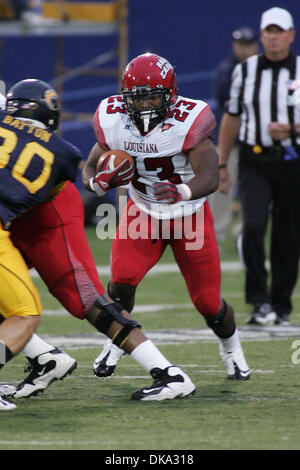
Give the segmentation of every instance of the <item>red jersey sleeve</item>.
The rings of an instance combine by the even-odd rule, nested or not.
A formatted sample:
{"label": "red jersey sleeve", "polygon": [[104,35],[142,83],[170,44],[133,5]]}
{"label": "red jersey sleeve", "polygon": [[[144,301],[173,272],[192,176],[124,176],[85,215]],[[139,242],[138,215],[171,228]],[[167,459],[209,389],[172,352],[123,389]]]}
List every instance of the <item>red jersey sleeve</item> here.
{"label": "red jersey sleeve", "polygon": [[188,132],[185,139],[182,150],[184,153],[188,153],[192,149],[196,147],[203,142],[206,138],[210,137],[216,126],[216,120],[214,115],[209,105],[206,105],[201,111],[195,119]]}

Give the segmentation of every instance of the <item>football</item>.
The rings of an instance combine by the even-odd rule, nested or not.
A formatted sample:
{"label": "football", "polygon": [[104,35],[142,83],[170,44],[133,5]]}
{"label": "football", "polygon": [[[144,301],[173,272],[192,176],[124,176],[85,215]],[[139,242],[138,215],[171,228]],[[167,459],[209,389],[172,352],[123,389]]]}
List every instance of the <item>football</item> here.
{"label": "football", "polygon": [[128,160],[131,166],[132,165],[134,164],[134,160],[127,152],[120,150],[109,150],[100,156],[99,160],[98,160],[96,169],[99,171],[101,165],[105,158],[110,157],[108,164],[108,168],[106,169],[112,170],[122,163],[124,160]]}

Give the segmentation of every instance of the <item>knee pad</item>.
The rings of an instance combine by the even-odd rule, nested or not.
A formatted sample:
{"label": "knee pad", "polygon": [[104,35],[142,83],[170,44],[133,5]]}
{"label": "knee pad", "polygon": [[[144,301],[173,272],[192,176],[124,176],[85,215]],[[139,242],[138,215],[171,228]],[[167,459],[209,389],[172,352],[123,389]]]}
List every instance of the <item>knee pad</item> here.
{"label": "knee pad", "polygon": [[103,295],[97,298],[95,304],[101,311],[97,317],[94,326],[102,333],[106,334],[109,328],[114,321],[116,321],[124,327],[118,332],[115,335],[112,339],[114,344],[120,347],[122,347],[132,329],[135,328],[141,328],[140,323],[135,320],[130,320],[124,317],[121,312],[124,308],[118,302],[108,303],[108,302]]}
{"label": "knee pad", "polygon": [[214,315],[205,317],[206,322],[209,328],[213,329],[213,330],[217,328],[222,320],[225,318],[227,311],[227,304],[223,298],[223,306],[221,311]]}
{"label": "knee pad", "polygon": [[110,281],[108,285],[107,291],[111,298],[117,302],[121,303],[125,309],[126,310],[130,313],[133,310],[135,301],[135,296],[136,286],[132,286],[127,284],[113,284],[113,287]]}
{"label": "knee pad", "polygon": [[114,284],[115,288],[113,293],[111,284],[110,280],[107,287],[107,291],[111,298],[119,302],[125,301],[129,299],[134,295],[136,290],[136,286],[131,286],[127,284]]}
{"label": "knee pad", "polygon": [[205,317],[208,327],[210,327],[219,338],[225,339],[231,337],[235,331],[236,327],[233,310],[228,308],[230,306],[222,299],[223,304],[221,310],[217,314],[210,317]]}

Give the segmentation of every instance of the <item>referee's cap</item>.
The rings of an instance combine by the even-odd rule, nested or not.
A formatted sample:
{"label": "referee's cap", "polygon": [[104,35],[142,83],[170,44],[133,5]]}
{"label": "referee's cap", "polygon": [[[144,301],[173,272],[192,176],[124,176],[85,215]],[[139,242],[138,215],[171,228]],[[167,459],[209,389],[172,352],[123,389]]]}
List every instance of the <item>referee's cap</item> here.
{"label": "referee's cap", "polygon": [[286,10],[278,7],[274,7],[266,11],[262,14],[260,27],[261,31],[271,25],[275,25],[279,27],[284,30],[294,29],[294,24],[292,15]]}
{"label": "referee's cap", "polygon": [[243,26],[233,31],[232,35],[232,39],[235,41],[249,42],[250,43],[254,42],[257,40],[257,36],[255,32],[250,28],[246,26]]}

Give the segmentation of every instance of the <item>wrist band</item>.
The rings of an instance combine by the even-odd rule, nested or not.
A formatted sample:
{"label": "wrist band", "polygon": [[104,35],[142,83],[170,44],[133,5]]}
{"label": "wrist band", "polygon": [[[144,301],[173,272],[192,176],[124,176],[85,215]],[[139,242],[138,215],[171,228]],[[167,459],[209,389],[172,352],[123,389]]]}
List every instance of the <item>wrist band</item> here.
{"label": "wrist band", "polygon": [[220,164],[219,167],[219,169],[227,168],[227,164]]}
{"label": "wrist band", "polygon": [[182,199],[185,200],[190,200],[192,197],[192,192],[190,188],[187,184],[178,184],[177,187],[182,196]]}

